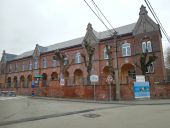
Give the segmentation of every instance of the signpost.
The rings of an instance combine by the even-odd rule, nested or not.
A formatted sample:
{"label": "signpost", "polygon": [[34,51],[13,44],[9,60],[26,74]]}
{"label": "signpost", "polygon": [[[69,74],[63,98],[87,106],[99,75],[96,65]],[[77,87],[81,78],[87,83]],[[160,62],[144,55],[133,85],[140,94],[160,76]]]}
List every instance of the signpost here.
{"label": "signpost", "polygon": [[111,102],[112,98],[112,93],[111,89],[112,91],[111,84],[113,80],[113,77],[110,75],[109,74],[106,80],[106,81],[109,85],[109,96],[111,98],[109,98]]}
{"label": "signpost", "polygon": [[96,96],[95,89],[96,91],[95,87],[95,83],[99,81],[98,75],[92,75],[90,76],[90,80],[93,84],[94,82],[94,101],[96,98]]}

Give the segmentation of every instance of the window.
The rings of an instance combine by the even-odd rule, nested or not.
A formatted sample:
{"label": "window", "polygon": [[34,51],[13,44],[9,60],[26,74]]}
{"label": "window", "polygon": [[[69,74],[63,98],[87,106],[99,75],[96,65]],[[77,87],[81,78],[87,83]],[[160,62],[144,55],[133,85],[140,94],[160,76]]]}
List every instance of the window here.
{"label": "window", "polygon": [[[108,59],[109,58],[106,47],[104,49],[104,59]],[[110,49],[110,46],[107,47]]]}
{"label": "window", "polygon": [[142,50],[144,54],[147,50],[147,52],[152,52],[152,45],[151,41],[146,41],[148,42],[142,42]]}
{"label": "window", "polygon": [[147,67],[147,69],[146,73],[154,73],[154,63],[152,62],[150,66]]}
{"label": "window", "polygon": [[29,70],[32,70],[32,63],[30,59],[29,64]]}
{"label": "window", "polygon": [[66,56],[64,59],[64,65],[67,65],[68,63],[68,58]]}
{"label": "window", "polygon": [[12,70],[12,65],[10,63],[9,67],[9,71],[11,74]]}
{"label": "window", "polygon": [[78,53],[76,53],[75,59],[75,63],[81,63],[81,55],[79,51]]}
{"label": "window", "polygon": [[130,69],[128,72],[128,76],[132,78],[134,81],[136,78],[136,73],[134,69]]}
{"label": "window", "polygon": [[18,64],[16,62],[15,66],[15,70],[17,73],[18,69]]}
{"label": "window", "polygon": [[47,59],[45,57],[43,60],[43,68],[47,68]]}
{"label": "window", "polygon": [[125,43],[123,44],[122,45],[122,55],[125,56],[131,56],[131,48],[129,43]]}
{"label": "window", "polygon": [[52,66],[55,67],[57,66],[57,62],[54,58],[52,61]]}
{"label": "window", "polygon": [[34,69],[38,69],[38,60],[37,57],[34,61]]}
{"label": "window", "polygon": [[26,70],[25,69],[25,65],[23,61],[22,67],[22,71]]}

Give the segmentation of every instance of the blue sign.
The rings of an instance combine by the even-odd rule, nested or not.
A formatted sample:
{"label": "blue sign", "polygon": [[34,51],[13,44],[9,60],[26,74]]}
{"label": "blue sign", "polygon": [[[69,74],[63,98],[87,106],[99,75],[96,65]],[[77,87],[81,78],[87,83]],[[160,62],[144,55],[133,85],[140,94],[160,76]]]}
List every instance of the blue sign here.
{"label": "blue sign", "polygon": [[35,84],[33,80],[32,82],[32,88],[36,87],[35,86]]}
{"label": "blue sign", "polygon": [[149,82],[147,81],[145,82],[134,82],[134,88],[135,98],[150,98],[150,89]]}

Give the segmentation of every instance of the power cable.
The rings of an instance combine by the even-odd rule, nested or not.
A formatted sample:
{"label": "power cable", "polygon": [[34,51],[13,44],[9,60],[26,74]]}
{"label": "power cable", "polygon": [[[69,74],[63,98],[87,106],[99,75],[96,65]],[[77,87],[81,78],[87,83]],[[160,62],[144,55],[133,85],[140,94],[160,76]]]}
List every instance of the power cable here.
{"label": "power cable", "polygon": [[107,29],[107,31],[108,29],[111,34],[111,35],[115,35],[114,34],[104,22],[97,14],[87,2],[86,0],[84,0],[84,1],[90,9],[97,17]]}
{"label": "power cable", "polygon": [[116,31],[111,24],[103,13],[94,1],[95,0],[91,0],[93,4],[100,12],[107,22],[115,32],[116,32]]}
{"label": "power cable", "polygon": [[154,10],[152,6],[148,0],[144,0],[152,14],[155,19],[160,26],[161,29],[168,41],[170,44],[170,39],[162,24],[159,19]]}

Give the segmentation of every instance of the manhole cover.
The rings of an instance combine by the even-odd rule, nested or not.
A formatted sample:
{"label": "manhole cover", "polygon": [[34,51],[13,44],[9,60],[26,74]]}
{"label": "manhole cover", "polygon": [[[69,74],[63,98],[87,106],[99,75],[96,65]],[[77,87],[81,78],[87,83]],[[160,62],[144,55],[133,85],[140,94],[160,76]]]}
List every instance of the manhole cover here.
{"label": "manhole cover", "polygon": [[90,113],[92,114],[86,114],[82,115],[85,117],[92,118],[100,117],[102,115],[96,114]]}

